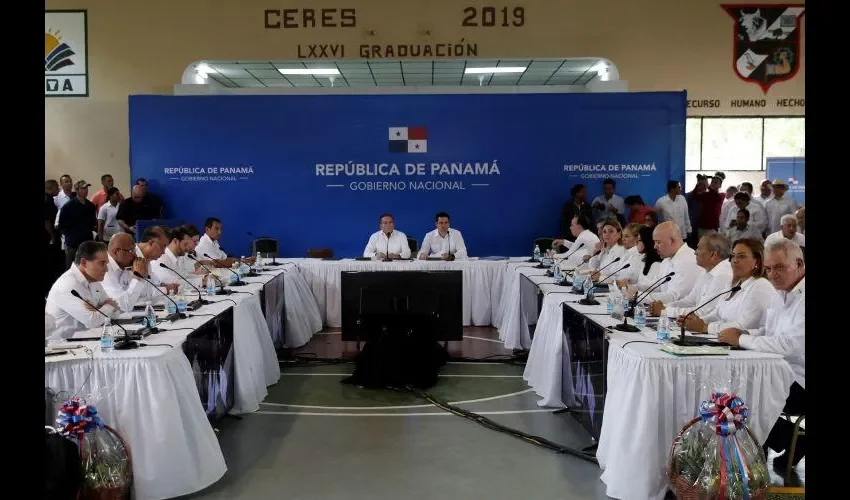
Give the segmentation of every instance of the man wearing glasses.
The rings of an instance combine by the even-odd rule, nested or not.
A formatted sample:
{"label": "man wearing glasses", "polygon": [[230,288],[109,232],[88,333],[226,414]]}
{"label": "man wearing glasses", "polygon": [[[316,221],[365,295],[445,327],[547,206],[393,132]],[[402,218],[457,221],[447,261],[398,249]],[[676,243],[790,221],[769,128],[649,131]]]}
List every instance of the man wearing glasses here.
{"label": "man wearing glasses", "polygon": [[[720,341],[747,349],[784,355],[795,376],[784,410],[787,414],[800,415],[805,413],[805,265],[802,251],[799,245],[788,239],[780,239],[770,242],[766,247],[763,270],[778,292],[766,315],[765,327],[757,330],[747,331],[731,328],[721,331],[718,337]],[[763,445],[781,453],[790,446],[794,425],[781,417],[774,426]],[[799,436],[793,457],[789,457],[790,451],[774,459],[774,466],[781,469],[786,467],[790,459],[794,466],[805,456],[805,436]]]}
{"label": "man wearing glasses", "polygon": [[[141,301],[158,299],[161,295],[148,283],[136,276],[134,271],[146,277],[149,275],[149,262],[163,254],[156,235],[151,234],[152,238],[139,244],[138,250],[132,236],[127,233],[116,233],[110,241],[108,248],[108,268],[103,283],[103,287],[107,295],[118,303],[120,310],[124,312],[131,312],[135,305]],[[172,291],[176,293],[178,285],[165,285],[167,291]],[[143,254],[137,257],[137,252]]]}

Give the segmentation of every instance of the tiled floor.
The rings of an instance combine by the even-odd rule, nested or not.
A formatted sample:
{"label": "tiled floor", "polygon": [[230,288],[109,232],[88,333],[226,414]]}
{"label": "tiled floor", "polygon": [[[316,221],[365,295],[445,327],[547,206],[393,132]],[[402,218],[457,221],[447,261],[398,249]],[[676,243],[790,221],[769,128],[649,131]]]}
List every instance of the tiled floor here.
{"label": "tiled floor", "polygon": [[[414,394],[384,390],[362,389],[339,382],[355,368],[352,363],[282,362],[282,381],[272,387],[259,412],[223,422],[219,438],[229,470],[217,484],[189,498],[259,500],[273,496],[294,499],[399,499],[412,500],[436,498],[493,499],[547,498],[606,499],[605,486],[599,479],[598,465],[536,446],[439,409]],[[438,385],[427,391],[440,400],[454,403],[503,425],[579,450],[593,444],[588,434],[569,414],[555,414],[536,405],[537,399],[521,378],[523,365],[493,361],[510,357],[492,328],[466,328],[464,341],[448,344],[451,357],[487,359],[488,363],[450,363],[442,369]],[[341,342],[338,329],[318,333],[309,344],[288,356],[353,359],[357,352],[355,343]],[[804,476],[804,464],[799,465],[797,473]]]}

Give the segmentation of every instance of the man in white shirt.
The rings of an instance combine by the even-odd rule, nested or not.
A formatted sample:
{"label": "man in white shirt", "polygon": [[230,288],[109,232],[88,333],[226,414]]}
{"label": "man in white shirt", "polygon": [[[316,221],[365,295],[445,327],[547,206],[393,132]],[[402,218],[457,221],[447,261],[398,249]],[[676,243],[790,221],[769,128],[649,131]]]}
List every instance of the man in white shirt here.
{"label": "man in white shirt", "polygon": [[730,208],[727,214],[727,219],[721,219],[721,227],[724,231],[736,225],[737,223],[737,212],[741,209],[747,209],[749,213],[748,225],[752,227],[760,233],[764,233],[767,227],[767,215],[763,206],[759,203],[753,201],[747,193],[740,191],[734,196],[734,206]]}
{"label": "man in white shirt", "polygon": [[593,199],[591,203],[591,207],[593,211],[593,220],[596,222],[610,218],[625,222],[625,203],[623,198],[615,194],[616,182],[610,178],[606,178],[603,182],[603,194]]}
{"label": "man in white shirt", "polygon": [[[656,300],[651,303],[652,316],[658,316],[662,308],[666,306],[666,313],[668,317],[677,317],[705,303],[723,291],[729,289],[732,278],[732,271],[729,259],[731,251],[731,242],[727,237],[719,233],[711,233],[702,237],[696,248],[695,254],[696,264],[706,271],[699,274],[695,285],[687,296],[667,304]],[[717,302],[713,301],[704,306],[699,312],[707,315],[715,308]]]}
{"label": "man in white shirt", "polygon": [[752,199],[759,203],[764,207],[767,201],[773,198],[772,189],[772,183],[768,180],[764,180],[760,186],[760,195]]}
{"label": "man in white shirt", "polygon": [[[805,414],[805,264],[801,248],[790,239],[780,239],[766,244],[764,263],[764,271],[778,293],[767,311],[764,329],[748,331],[732,328],[719,332],[719,340],[731,345],[739,345],[746,349],[783,355],[791,367],[795,377],[784,411],[793,415]],[[763,444],[780,452],[789,448],[794,425],[780,417]],[[788,457],[788,452],[774,459],[774,466],[785,467],[790,459],[795,466],[805,454],[805,436],[799,436],[794,457]]]}
{"label": "man in white shirt", "polygon": [[[121,311],[126,312],[131,312],[136,304],[145,300],[154,301],[163,295],[152,288],[153,286],[135,275],[134,271],[146,277],[149,275],[149,260],[144,257],[137,257],[135,244],[131,235],[122,232],[116,234],[110,241],[108,247],[108,268],[102,285],[108,296],[116,301]],[[148,242],[143,244],[150,254],[159,256],[161,252],[151,252],[152,245]],[[176,293],[179,288],[175,285],[167,285],[167,290]],[[152,244],[158,246],[158,241]]]}
{"label": "man in white shirt", "polygon": [[692,231],[691,223],[686,199],[681,194],[681,185],[678,181],[670,180],[667,184],[667,194],[661,197],[656,201],[655,208],[658,215],[659,221],[670,221],[676,224],[682,237],[686,238]]}
{"label": "man in white shirt", "polygon": [[566,271],[571,271],[589,261],[585,260],[585,256],[589,257],[595,252],[595,247],[600,241],[599,237],[590,229],[593,227],[590,220],[584,215],[577,215],[572,218],[569,229],[575,240],[571,242],[568,240],[554,240],[552,245],[554,249],[566,248],[566,251],[555,255],[555,259],[562,259],[558,265]]}
{"label": "man in white shirt", "polygon": [[[179,276],[191,280],[196,287],[200,284],[200,278],[184,272],[181,268],[180,260],[186,253],[195,249],[195,244],[185,227],[180,226],[171,230],[169,243],[161,257],[151,263],[150,269],[153,281],[164,285],[173,284],[186,286],[184,281]],[[167,268],[160,265],[165,264]]]}
{"label": "man in white shirt", "polygon": [[768,218],[768,225],[767,232],[772,233],[778,231],[780,227],[782,216],[787,214],[792,215],[796,212],[798,205],[794,199],[786,195],[789,186],[781,179],[775,179],[772,185],[773,193],[773,199],[768,200],[765,204],[765,208]]}
{"label": "man in white shirt", "polygon": [[653,231],[653,239],[655,248],[662,258],[660,278],[672,273],[671,280],[660,286],[648,295],[646,301],[660,301],[664,303],[671,303],[686,297],[694,287],[697,279],[704,270],[697,265],[694,250],[684,244],[683,238],[678,225],[670,220],[657,225]]}
{"label": "man in white shirt", "polygon": [[798,226],[798,233],[805,235],[805,207],[801,205],[798,209],[795,214],[797,220]]}
{"label": "man in white shirt", "polygon": [[394,230],[394,215],[387,213],[380,215],[379,222],[380,230],[372,234],[369,239],[366,247],[362,255],[377,260],[400,259],[410,259],[411,251],[406,236],[403,232]]}
{"label": "man in white shirt", "polygon": [[734,225],[726,229],[726,236],[733,242],[743,238],[752,238],[759,241],[763,241],[762,233],[757,229],[749,224],[750,214],[749,210],[743,208],[738,210],[735,223]]}
{"label": "man in white shirt", "polygon": [[440,258],[444,260],[467,259],[468,256],[463,237],[460,231],[456,229],[450,229],[450,215],[445,212],[441,212],[436,215],[435,219],[436,229],[426,234],[423,241],[419,254],[419,259],[434,258]]}
{"label": "man in white shirt", "polygon": [[787,214],[782,216],[780,229],[773,233],[769,234],[765,241],[765,246],[775,241],[785,239],[794,241],[799,247],[806,247],[805,239],[805,235],[798,233],[798,223],[797,218],[793,215]]}
{"label": "man in white shirt", "polygon": [[[222,232],[222,223],[218,218],[210,217],[206,219],[204,227],[205,233],[200,239],[195,250],[198,259],[203,260],[205,265],[219,267],[231,267],[238,259],[228,257],[226,253],[220,247],[219,242]],[[208,259],[207,255],[220,262],[215,262]]]}
{"label": "man in white shirt", "polygon": [[55,338],[69,338],[76,332],[98,327],[104,324],[105,316],[71,293],[74,289],[80,296],[111,317],[118,310],[118,303],[109,297],[101,285],[107,271],[108,261],[106,246],[102,242],[86,241],[78,245],[73,264],[57,280],[50,289],[46,302],[45,312],[55,319],[55,328],[52,335]]}
{"label": "man in white shirt", "polygon": [[[72,179],[69,175],[65,174],[60,177],[59,185],[61,189],[55,197],[54,195],[54,201],[57,211],[54,222],[54,226],[58,231],[59,214],[63,205],[72,199],[77,195],[74,192]],[[61,245],[61,249],[65,250],[65,239],[63,235],[60,235]]]}
{"label": "man in white shirt", "polygon": [[107,202],[101,205],[98,210],[97,220],[98,218],[97,226],[98,240],[108,242],[114,234],[121,232],[120,226],[117,221],[118,205],[120,198],[120,193],[117,188],[113,187],[107,190]]}

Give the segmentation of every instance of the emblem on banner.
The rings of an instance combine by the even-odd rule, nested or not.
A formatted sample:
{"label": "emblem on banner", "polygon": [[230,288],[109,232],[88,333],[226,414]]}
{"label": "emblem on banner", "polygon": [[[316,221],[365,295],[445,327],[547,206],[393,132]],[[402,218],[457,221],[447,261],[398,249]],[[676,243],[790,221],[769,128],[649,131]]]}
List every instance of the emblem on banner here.
{"label": "emblem on banner", "polygon": [[721,6],[735,20],[734,29],[733,66],[737,75],[745,81],[758,84],[765,94],[773,84],[791,79],[798,72],[802,55],[800,42],[801,36],[800,22],[805,10],[804,4],[764,5],[726,5]]}

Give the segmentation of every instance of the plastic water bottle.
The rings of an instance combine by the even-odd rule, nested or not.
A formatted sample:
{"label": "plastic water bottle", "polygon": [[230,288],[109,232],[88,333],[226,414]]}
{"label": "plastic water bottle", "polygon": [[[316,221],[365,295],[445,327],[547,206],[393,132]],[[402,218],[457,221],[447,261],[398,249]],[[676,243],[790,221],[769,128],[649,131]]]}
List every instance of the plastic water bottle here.
{"label": "plastic water bottle", "polygon": [[560,283],[563,279],[564,278],[561,271],[560,267],[558,265],[554,265],[553,273],[553,277],[556,283]]}
{"label": "plastic water bottle", "polygon": [[239,272],[241,276],[245,275],[249,272],[250,268],[245,262],[245,256],[240,257],[239,266]]}
{"label": "plastic water bottle", "polygon": [[177,307],[174,301],[166,299],[166,309],[168,314],[173,314],[177,312]]}
{"label": "plastic water bottle", "polygon": [[616,295],[610,298],[611,302],[611,314],[613,318],[618,319],[624,319],[625,310],[623,306],[623,302],[620,297],[618,292]]}
{"label": "plastic water bottle", "polygon": [[536,261],[540,261],[541,256],[541,252],[539,246],[535,245],[533,252],[533,259]]}
{"label": "plastic water bottle", "polygon": [[144,321],[143,323],[144,327],[152,328],[156,326],[157,320],[156,313],[152,305],[151,301],[147,301],[144,314]]}
{"label": "plastic water bottle", "polygon": [[585,279],[582,285],[582,290],[585,295],[590,297],[591,298],[592,298],[593,282],[589,274]]}
{"label": "plastic water bottle", "polygon": [[612,291],[612,293],[608,295],[606,302],[607,312],[609,315],[613,315],[616,298],[614,293]]}
{"label": "plastic water bottle", "polygon": [[180,312],[185,312],[187,309],[187,301],[185,297],[185,295],[181,294],[176,297],[176,301],[179,313]]}
{"label": "plastic water bottle", "polygon": [[635,307],[634,317],[634,321],[636,326],[642,328],[646,325],[645,306],[643,305],[639,305]]}
{"label": "plastic water bottle", "polygon": [[106,318],[102,331],[102,335],[100,339],[101,352],[108,353],[112,351],[114,347],[114,337],[113,328],[111,323],[111,319]]}
{"label": "plastic water bottle", "polygon": [[207,280],[206,291],[207,296],[212,296],[216,294],[216,291],[215,280],[211,274],[207,276]]}
{"label": "plastic water bottle", "polygon": [[262,259],[261,254],[258,250],[256,253],[254,266],[257,272],[258,272],[262,270]]}
{"label": "plastic water bottle", "polygon": [[666,313],[666,309],[662,309],[660,315],[657,328],[657,340],[661,341],[665,341],[669,340],[669,320]]}

